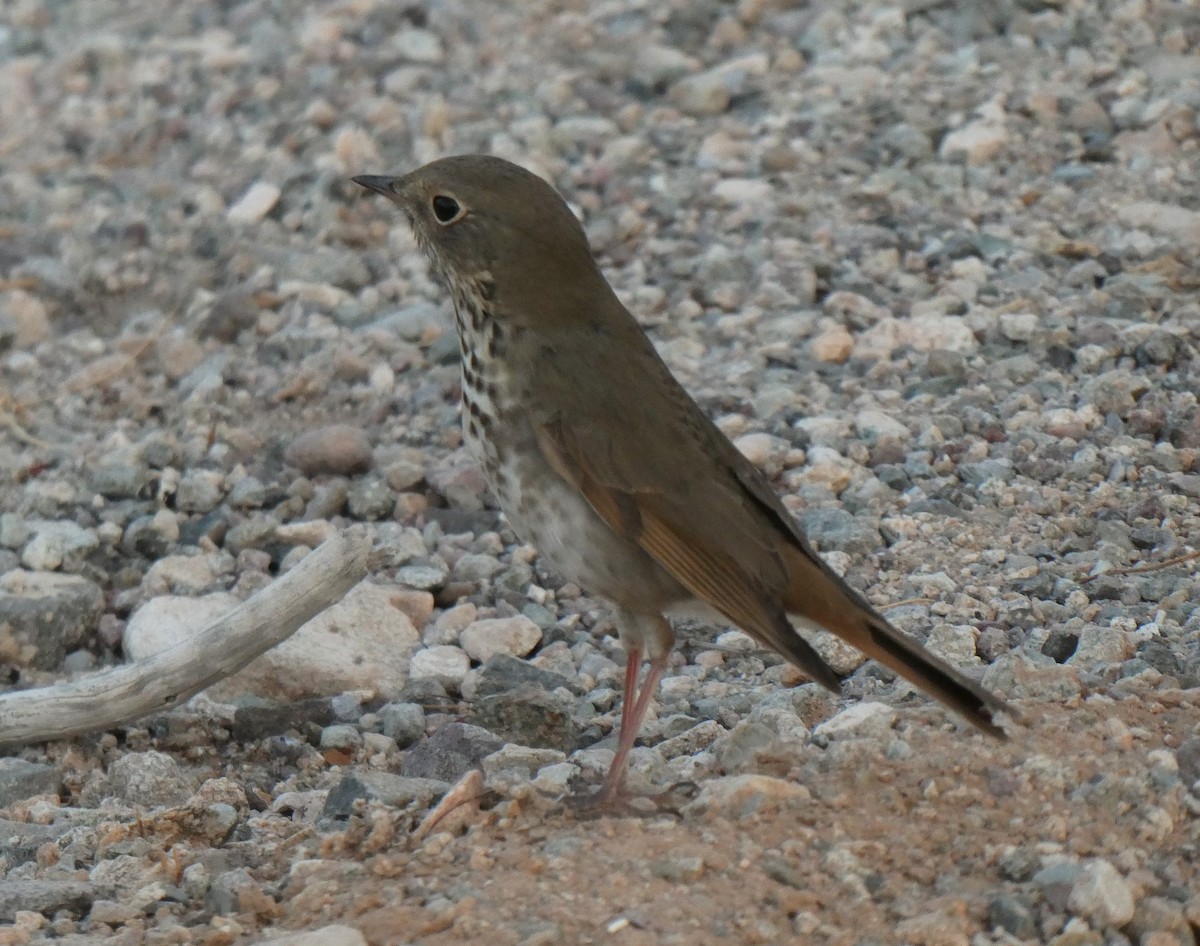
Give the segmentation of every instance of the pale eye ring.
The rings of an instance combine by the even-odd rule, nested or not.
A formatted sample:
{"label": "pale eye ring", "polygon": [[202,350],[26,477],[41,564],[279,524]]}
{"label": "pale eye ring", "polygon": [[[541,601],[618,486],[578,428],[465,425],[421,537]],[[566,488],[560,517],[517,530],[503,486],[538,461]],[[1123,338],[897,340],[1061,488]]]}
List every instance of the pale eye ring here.
{"label": "pale eye ring", "polygon": [[447,225],[455,222],[463,216],[463,210],[459,202],[449,195],[437,194],[432,197],[431,206],[434,217],[440,224]]}

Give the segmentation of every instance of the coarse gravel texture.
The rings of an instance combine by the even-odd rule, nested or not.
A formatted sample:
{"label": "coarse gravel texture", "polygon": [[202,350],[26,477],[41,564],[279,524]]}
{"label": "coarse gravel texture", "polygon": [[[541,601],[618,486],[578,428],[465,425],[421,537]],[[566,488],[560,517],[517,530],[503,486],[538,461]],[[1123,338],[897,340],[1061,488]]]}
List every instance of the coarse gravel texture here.
{"label": "coarse gravel texture", "polygon": [[[496,4],[475,0],[125,4],[113,0],[0,2],[0,657],[10,689],[41,685],[154,653],[230,609],[348,523],[367,522],[379,566],[365,583],[271,654],[176,710],[92,737],[23,747],[0,759],[0,944],[230,944],[883,943],[1193,946],[1200,931],[1200,581],[1200,413],[1196,356],[1200,333],[1200,9],[1167,0],[787,3],[770,0]],[[555,577],[504,525],[459,443],[457,348],[450,311],[399,215],[347,180],[475,150],[511,158],[554,181],[582,217],[604,270],[683,382],[775,484],[832,564],[902,628],[1012,700],[1026,718],[1004,745],[989,742],[834,640],[817,644],[846,681],[842,701],[821,692],[738,632],[688,625],[632,762],[633,808],[599,815],[571,801],[595,787],[611,756],[624,662],[601,603]],[[482,768],[486,794],[420,830],[429,807],[472,768]]]}

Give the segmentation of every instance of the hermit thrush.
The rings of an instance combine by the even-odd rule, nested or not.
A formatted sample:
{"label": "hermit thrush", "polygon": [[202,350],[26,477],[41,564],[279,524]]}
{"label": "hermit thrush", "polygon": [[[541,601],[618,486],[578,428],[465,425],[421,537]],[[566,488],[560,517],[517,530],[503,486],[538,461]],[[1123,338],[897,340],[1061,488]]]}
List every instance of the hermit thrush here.
{"label": "hermit thrush", "polygon": [[[452,296],[461,346],[463,434],[516,534],[535,545],[557,572],[611,602],[627,658],[620,740],[601,795],[611,800],[619,791],[637,732],[669,657],[674,638],[666,615],[701,614],[741,628],[836,693],[840,680],[792,625],[824,627],[935,696],[985,732],[1003,737],[995,718],[1007,705],[893,627],[822,561],[759,470],[736,449],[678,383],[603,277],[590,251],[582,226],[556,191],[540,178],[504,159],[467,154],[439,160],[401,177],[359,176],[353,181],[390,199],[406,214],[418,241]],[[650,669],[639,690],[636,678],[643,653]]]}

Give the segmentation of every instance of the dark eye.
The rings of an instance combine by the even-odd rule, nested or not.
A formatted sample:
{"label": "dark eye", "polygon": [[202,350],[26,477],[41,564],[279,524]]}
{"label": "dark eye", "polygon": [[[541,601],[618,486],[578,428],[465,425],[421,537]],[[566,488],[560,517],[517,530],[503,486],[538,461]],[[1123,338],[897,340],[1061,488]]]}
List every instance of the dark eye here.
{"label": "dark eye", "polygon": [[434,215],[440,223],[447,224],[455,220],[460,214],[460,205],[454,198],[444,195],[435,195],[431,202]]}

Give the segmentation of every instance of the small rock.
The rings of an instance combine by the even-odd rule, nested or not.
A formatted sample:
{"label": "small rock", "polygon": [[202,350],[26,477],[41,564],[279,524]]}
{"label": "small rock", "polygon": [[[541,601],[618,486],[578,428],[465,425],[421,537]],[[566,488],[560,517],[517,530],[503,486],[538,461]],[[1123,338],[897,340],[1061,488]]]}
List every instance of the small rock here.
{"label": "small rock", "polygon": [[10,757],[0,759],[0,809],[35,795],[46,794],[56,794],[61,780],[56,769],[50,766]]}
{"label": "small rock", "polygon": [[189,470],[181,479],[176,489],[175,500],[176,508],[182,512],[206,513],[216,508],[221,502],[224,495],[224,477],[221,473],[210,470]]}
{"label": "small rock", "polygon": [[1134,644],[1127,633],[1117,628],[1091,624],[1084,626],[1080,632],[1078,644],[1074,652],[1066,662],[1070,666],[1082,670],[1095,670],[1106,665],[1120,664],[1134,655]]}
{"label": "small rock", "polygon": [[25,524],[33,531],[33,537],[24,548],[22,555],[22,564],[35,571],[53,571],[66,564],[78,563],[99,546],[99,539],[93,530],[83,528],[68,520],[59,521],[31,520]]}
{"label": "small rock", "polygon": [[362,735],[355,726],[348,724],[336,724],[322,728],[319,743],[321,749],[337,749],[347,751],[354,751],[360,749],[364,743]]}
{"label": "small rock", "polygon": [[836,364],[844,364],[852,355],[855,345],[854,336],[843,326],[836,326],[812,338],[810,345],[810,352],[814,359],[822,362]]}
{"label": "small rock", "polygon": [[349,817],[357,800],[377,801],[394,808],[403,808],[415,803],[420,807],[427,807],[450,787],[450,780],[361,769],[346,775],[329,793],[320,817],[330,819],[343,819]]}
{"label": "small rock", "polygon": [[108,769],[106,793],[117,797],[127,804],[148,807],[172,806],[184,803],[196,790],[196,780],[181,770],[174,758],[161,752],[152,751],[127,753],[114,760]]}
{"label": "small rock", "polygon": [[23,880],[7,879],[0,886],[0,920],[11,922],[15,920],[18,912],[31,911],[51,916],[61,911],[77,914],[85,913],[100,892],[90,883],[79,881],[49,880]]}
{"label": "small rock", "polygon": [[774,806],[802,805],[811,802],[812,796],[805,786],[787,780],[758,774],[742,774],[715,778],[705,783],[699,796],[689,805],[688,809],[727,815],[737,818],[744,818]]}
{"label": "small rock", "polygon": [[382,734],[394,739],[399,748],[405,749],[425,736],[426,726],[425,711],[418,703],[387,703],[377,711],[382,724]]}
{"label": "small rock", "polygon": [[277,204],[283,191],[276,185],[263,181],[257,181],[226,211],[226,218],[231,224],[240,225],[257,223],[269,214]]}
{"label": "small rock", "polygon": [[578,693],[578,683],[572,678],[549,671],[507,654],[498,654],[480,668],[473,687],[472,698],[479,699],[490,695],[512,691],[527,685],[545,692],[551,692],[561,686]]}
{"label": "small rock", "polygon": [[886,438],[901,443],[907,443],[911,438],[911,433],[905,425],[882,411],[874,410],[863,410],[858,413],[854,420],[854,428],[864,442],[870,446]]}
{"label": "small rock", "polygon": [[1118,928],[1123,926],[1133,918],[1135,910],[1134,894],[1128,883],[1112,864],[1101,858],[1086,863],[1073,884],[1067,903],[1070,910],[1084,917],[1097,926]]}
{"label": "small rock", "polygon": [[18,665],[46,669],[56,668],[68,652],[84,645],[100,618],[104,600],[102,590],[91,581],[72,575],[15,569],[0,576],[0,643]]}
{"label": "small rock", "polygon": [[409,777],[429,778],[453,783],[470,769],[480,767],[483,759],[500,748],[505,742],[486,730],[469,724],[453,722],[446,725],[410,749],[405,756],[402,766],[402,774]]}
{"label": "small rock", "polygon": [[485,663],[498,654],[505,654],[519,658],[528,655],[542,640],[542,631],[533,621],[522,615],[513,617],[479,620],[466,627],[460,635],[460,645],[470,658],[480,663]]}
{"label": "small rock", "polygon": [[815,727],[813,734],[815,738],[830,741],[843,738],[881,738],[890,732],[896,718],[896,710],[885,704],[877,702],[863,702],[850,706]]}
{"label": "small rock", "polygon": [[359,930],[343,925],[332,925],[305,932],[289,932],[258,941],[252,946],[367,946],[367,940]]}
{"label": "small rock", "polygon": [[449,689],[458,690],[470,668],[470,659],[462,649],[453,645],[437,645],[417,651],[413,656],[410,663],[410,673],[413,678],[432,678]]}
{"label": "small rock", "polygon": [[575,701],[556,693],[548,693],[535,687],[526,687],[516,690],[477,698],[471,703],[468,714],[469,721],[511,742],[526,746],[570,752],[577,748],[580,733],[573,717]]}
{"label": "small rock", "polygon": [[1001,152],[1008,142],[1010,135],[1003,122],[1003,111],[998,104],[980,109],[981,117],[951,132],[944,137],[939,149],[940,156],[947,158],[958,156],[965,157],[967,164],[974,166],[986,163]]}
{"label": "small rock", "polygon": [[364,430],[346,425],[333,425],[306,432],[293,440],[284,453],[285,462],[297,468],[306,476],[329,474],[350,476],[367,471],[373,463],[373,453],[369,438]]}
{"label": "small rock", "polygon": [[1008,894],[1000,894],[990,904],[988,910],[988,926],[993,929],[999,928],[1014,937],[1021,940],[1033,939],[1036,931],[1036,915],[1031,905],[1025,898]]}

